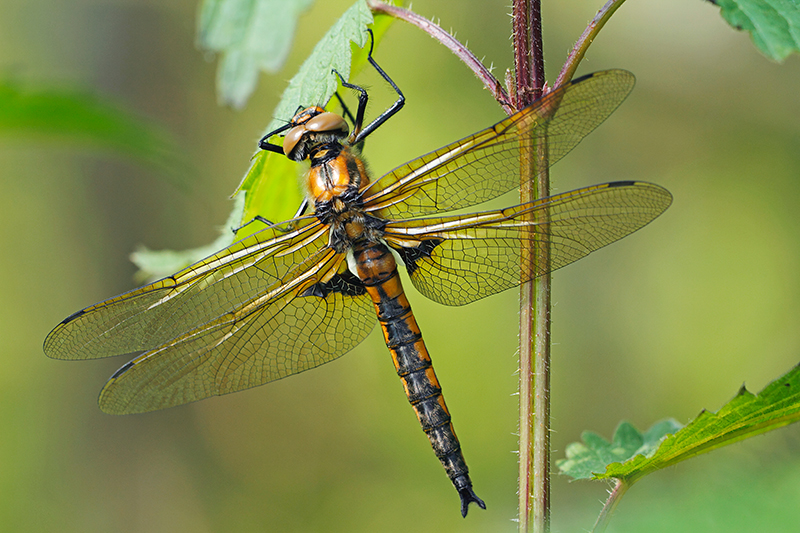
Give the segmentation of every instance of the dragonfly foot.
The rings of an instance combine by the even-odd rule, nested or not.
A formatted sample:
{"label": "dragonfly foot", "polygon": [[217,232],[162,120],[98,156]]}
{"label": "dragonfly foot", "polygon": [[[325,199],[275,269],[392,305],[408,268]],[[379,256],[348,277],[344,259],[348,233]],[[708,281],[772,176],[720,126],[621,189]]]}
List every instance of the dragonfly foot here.
{"label": "dragonfly foot", "polygon": [[468,508],[469,504],[473,502],[477,504],[481,509],[486,509],[486,506],[483,500],[480,499],[474,492],[471,486],[469,486],[458,490],[461,501],[461,511],[462,517],[466,517],[468,512]]}

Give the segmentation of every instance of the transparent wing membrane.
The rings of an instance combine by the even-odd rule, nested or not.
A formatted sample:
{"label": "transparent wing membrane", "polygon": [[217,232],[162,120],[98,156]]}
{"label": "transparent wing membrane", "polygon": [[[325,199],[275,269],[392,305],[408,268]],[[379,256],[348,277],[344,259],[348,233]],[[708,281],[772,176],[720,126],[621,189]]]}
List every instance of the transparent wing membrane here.
{"label": "transparent wing membrane", "polygon": [[190,331],[165,345],[137,357],[109,381],[101,392],[100,405],[103,411],[115,414],[124,414],[151,411],[250,388],[313,368],[339,357],[361,342],[375,325],[376,318],[371,299],[365,294],[355,296],[332,292],[323,297],[302,295],[295,289],[267,302],[224,315],[210,323]]}
{"label": "transparent wing membrane", "polygon": [[548,166],[557,162],[609,116],[624,100],[633,88],[635,80],[632,74],[623,70],[610,70],[595,73],[576,80],[553,91],[530,106],[489,128],[402,165],[373,183],[364,193],[365,206],[379,217],[394,220],[468,207],[492,199],[519,186],[520,175],[519,166],[521,149],[530,148],[546,138]]}
{"label": "transparent wing membrane", "polygon": [[[49,334],[44,343],[45,354],[56,359],[87,359],[105,357],[152,349],[202,324],[208,323],[266,292],[274,291],[298,273],[298,265],[308,265],[307,258],[317,253],[327,245],[327,232],[315,219],[308,219],[303,227],[289,233],[266,230],[253,235],[174,275],[87,308],[66,319]],[[307,246],[298,249],[299,243]]]}
{"label": "transparent wing membrane", "polygon": [[[660,215],[671,203],[671,193],[656,185],[642,182],[615,182],[585,188],[510,208],[467,215],[428,218],[391,222],[386,229],[386,240],[396,248],[415,247],[426,251],[414,254],[401,253],[401,257],[413,255],[415,260],[409,269],[414,286],[428,298],[446,305],[462,305],[502,291],[573,262],[636,231]],[[521,265],[522,250],[526,245],[537,255],[531,264]]]}

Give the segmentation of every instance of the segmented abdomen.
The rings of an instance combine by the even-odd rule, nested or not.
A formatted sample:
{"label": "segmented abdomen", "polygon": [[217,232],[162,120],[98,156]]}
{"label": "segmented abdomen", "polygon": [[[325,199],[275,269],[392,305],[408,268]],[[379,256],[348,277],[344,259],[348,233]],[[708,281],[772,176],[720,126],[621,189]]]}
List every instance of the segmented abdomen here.
{"label": "segmented abdomen", "polygon": [[435,453],[458,492],[462,502],[462,514],[466,515],[467,505],[473,501],[485,509],[485,504],[474,494],[465,461],[428,352],[408,301],[404,293],[393,256],[389,249],[382,243],[364,244],[354,246],[358,275],[364,284],[374,303],[387,345],[391,353],[397,372],[403,383],[408,399],[415,411],[423,430],[428,437]]}

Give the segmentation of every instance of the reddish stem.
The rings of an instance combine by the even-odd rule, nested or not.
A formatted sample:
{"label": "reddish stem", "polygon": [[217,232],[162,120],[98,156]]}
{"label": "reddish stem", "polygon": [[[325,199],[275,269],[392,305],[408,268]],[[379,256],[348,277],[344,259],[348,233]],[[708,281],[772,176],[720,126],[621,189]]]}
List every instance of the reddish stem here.
{"label": "reddish stem", "polygon": [[373,12],[386,14],[406,21],[420,28],[449,49],[471,69],[478,78],[491,93],[507,114],[512,114],[516,111],[507,93],[500,82],[496,79],[487,67],[467,48],[449,33],[430,20],[404,8],[395,6],[376,0],[368,0],[368,5]]}

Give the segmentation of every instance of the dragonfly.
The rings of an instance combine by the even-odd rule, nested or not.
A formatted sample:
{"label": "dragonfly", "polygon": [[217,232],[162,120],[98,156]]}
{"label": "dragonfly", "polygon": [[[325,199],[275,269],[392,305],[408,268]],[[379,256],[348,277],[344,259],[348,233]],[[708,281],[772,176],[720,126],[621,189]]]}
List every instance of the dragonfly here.
{"label": "dragonfly", "polygon": [[[54,359],[83,360],[134,353],[139,354],[113,374],[100,393],[98,406],[109,414],[150,412],[261,385],[332,362],[362,342],[378,322],[405,392],[434,451],[460,497],[463,517],[472,502],[485,510],[485,503],[475,494],[469,471],[424,340],[401,284],[397,264],[402,263],[418,292],[443,305],[459,306],[493,295],[573,262],[641,228],[663,213],[671,203],[671,193],[657,185],[636,181],[619,181],[600,184],[510,207],[468,214],[447,214],[497,197],[517,187],[524,154],[533,151],[540,156],[533,164],[549,166],[561,159],[615,110],[633,89],[634,76],[625,70],[607,70],[583,76],[552,91],[538,101],[490,127],[406,163],[375,180],[367,170],[359,150],[366,138],[404,106],[404,95],[369,52],[368,61],[397,94],[397,101],[365,126],[368,91],[339,77],[344,87],[359,93],[355,117],[345,106],[342,115],[314,106],[300,109],[287,124],[263,137],[258,147],[280,153],[297,162],[311,161],[306,176],[307,201],[314,211],[280,224],[273,224],[168,277],[78,311],[57,325],[44,341],[44,353]],[[535,250],[534,261],[522,261],[526,250]]]}

